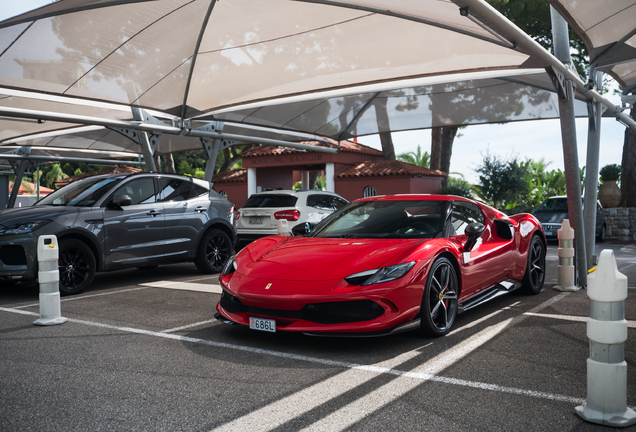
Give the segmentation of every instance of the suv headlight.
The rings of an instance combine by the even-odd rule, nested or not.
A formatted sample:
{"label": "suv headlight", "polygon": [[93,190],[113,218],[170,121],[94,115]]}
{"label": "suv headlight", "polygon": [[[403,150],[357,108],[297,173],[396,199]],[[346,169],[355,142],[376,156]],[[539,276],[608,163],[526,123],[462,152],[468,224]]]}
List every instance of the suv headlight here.
{"label": "suv headlight", "polygon": [[363,286],[380,283],[396,280],[404,276],[412,269],[416,262],[414,261],[405,263],[361,272],[348,276],[344,280],[353,285],[359,285]]}
{"label": "suv headlight", "polygon": [[17,223],[9,226],[0,226],[0,235],[14,235],[21,234],[30,233],[38,229],[51,222],[51,220],[45,219],[35,220]]}

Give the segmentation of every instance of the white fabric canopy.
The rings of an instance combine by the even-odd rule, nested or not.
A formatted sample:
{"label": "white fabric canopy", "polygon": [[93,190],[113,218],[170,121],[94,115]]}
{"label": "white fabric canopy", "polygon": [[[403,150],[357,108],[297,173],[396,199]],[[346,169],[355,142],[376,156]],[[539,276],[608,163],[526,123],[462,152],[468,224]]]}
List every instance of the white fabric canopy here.
{"label": "white fabric canopy", "polygon": [[636,0],[614,0],[610,1],[586,0],[548,0],[582,39],[590,53],[590,59],[592,63],[597,63],[597,69],[613,76],[626,91],[630,92],[636,90]]}
{"label": "white fabric canopy", "polygon": [[218,2],[207,0],[104,1],[86,0],[63,0],[35,11],[0,23],[0,87],[144,107],[188,118],[194,115],[237,105],[265,101],[276,98],[345,88],[354,85],[380,83],[451,73],[489,70],[515,69],[534,65],[528,56],[511,48],[459,13],[459,9],[450,1],[362,0],[337,3],[278,0],[225,0]]}

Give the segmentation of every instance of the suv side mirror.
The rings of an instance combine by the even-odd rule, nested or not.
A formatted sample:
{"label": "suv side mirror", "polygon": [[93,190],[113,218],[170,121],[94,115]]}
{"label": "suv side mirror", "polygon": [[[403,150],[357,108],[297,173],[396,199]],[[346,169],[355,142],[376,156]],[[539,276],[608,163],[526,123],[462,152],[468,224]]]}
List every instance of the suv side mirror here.
{"label": "suv side mirror", "polygon": [[302,236],[308,234],[312,231],[315,226],[315,225],[309,222],[307,222],[303,224],[299,224],[293,227],[291,230],[292,235],[297,236]]}
{"label": "suv side mirror", "polygon": [[132,201],[132,198],[128,195],[116,195],[111,202],[113,206],[118,207],[122,207],[131,205]]}
{"label": "suv side mirror", "polygon": [[464,231],[468,238],[464,247],[465,251],[470,252],[474,247],[478,238],[483,234],[485,230],[485,226],[483,224],[475,222],[470,224],[466,227]]}

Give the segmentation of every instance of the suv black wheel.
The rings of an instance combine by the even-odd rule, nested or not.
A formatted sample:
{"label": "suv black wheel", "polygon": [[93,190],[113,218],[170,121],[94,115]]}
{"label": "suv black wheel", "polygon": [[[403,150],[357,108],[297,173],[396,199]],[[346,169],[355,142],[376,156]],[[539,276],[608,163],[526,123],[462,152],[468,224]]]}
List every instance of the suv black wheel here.
{"label": "suv black wheel", "polygon": [[195,262],[198,269],[204,273],[217,273],[221,272],[226,262],[234,253],[232,243],[228,235],[223,231],[219,229],[210,229],[205,233],[200,245]]}
{"label": "suv black wheel", "polygon": [[60,275],[59,286],[59,290],[62,295],[76,294],[84,291],[91,283],[94,277],[96,270],[96,260],[90,248],[84,242],[74,239],[62,239],[59,243],[59,257],[58,264]]}

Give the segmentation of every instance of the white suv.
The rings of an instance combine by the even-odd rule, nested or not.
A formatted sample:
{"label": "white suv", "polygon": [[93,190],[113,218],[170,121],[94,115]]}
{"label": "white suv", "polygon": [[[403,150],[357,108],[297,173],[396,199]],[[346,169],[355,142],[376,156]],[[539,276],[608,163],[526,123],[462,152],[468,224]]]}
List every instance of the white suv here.
{"label": "white suv", "polygon": [[349,202],[335,193],[316,190],[305,190],[301,191],[287,190],[278,190],[253,194],[239,211],[235,225],[240,248],[253,240],[261,237],[278,234],[278,220],[287,220],[290,229],[297,225],[308,222],[316,224],[333,212],[349,204]]}

